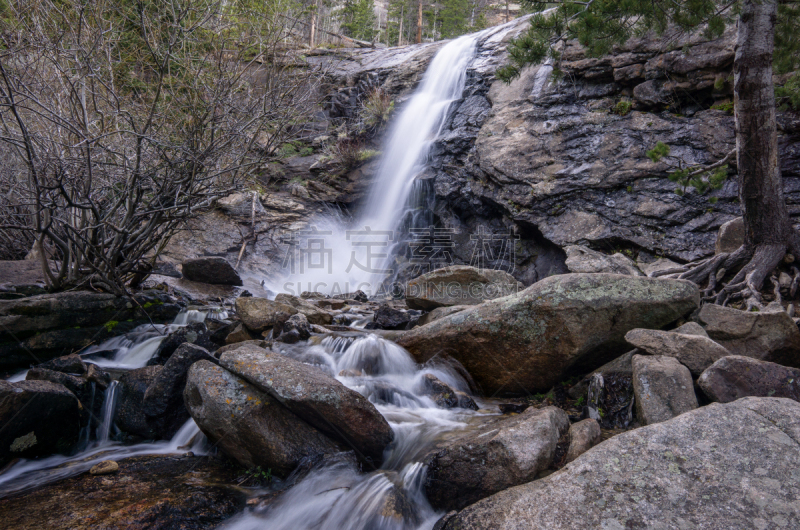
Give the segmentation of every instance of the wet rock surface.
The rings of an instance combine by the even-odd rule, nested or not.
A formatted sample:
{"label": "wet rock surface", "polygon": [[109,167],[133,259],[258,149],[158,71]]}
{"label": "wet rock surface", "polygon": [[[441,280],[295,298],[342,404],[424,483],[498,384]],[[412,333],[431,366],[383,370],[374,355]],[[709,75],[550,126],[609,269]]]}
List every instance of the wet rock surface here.
{"label": "wet rock surface", "polygon": [[98,476],[86,473],[38,488],[34,491],[0,500],[0,511],[3,515],[2,527],[22,530],[59,529],[67,530],[94,529],[152,529],[169,530],[177,528],[196,529],[212,528],[244,507],[244,494],[233,486],[236,476],[230,467],[216,459],[172,456],[141,456],[118,461],[118,470],[115,474]]}
{"label": "wet rock surface", "polygon": [[637,327],[658,328],[671,322],[695,308],[700,300],[697,288],[690,282],[604,274],[571,274],[551,277],[535,284],[517,295],[487,302],[406,332],[396,340],[422,363],[435,355],[447,355],[459,361],[485,393],[525,394],[529,392],[546,391],[572,370],[584,373],[613,359],[620,350],[624,351],[624,334]]}
{"label": "wet rock surface", "polygon": [[470,506],[448,520],[444,527],[448,530],[498,530],[599,528],[696,527],[719,528],[750,527],[792,527],[800,524],[800,510],[795,501],[800,495],[800,486],[795,478],[800,460],[800,404],[787,399],[765,398],[746,398],[729,404],[714,404],[684,414],[672,420],[623,433],[591,449],[558,472],[539,480],[504,491]]}
{"label": "wet rock surface", "polygon": [[552,463],[558,439],[569,430],[569,419],[563,411],[555,407],[547,407],[542,409],[529,408],[520,414],[488,422],[473,432],[455,439],[436,449],[422,460],[429,467],[425,488],[428,500],[435,509],[459,509],[504,489],[533,480],[538,472],[548,468]]}
{"label": "wet rock surface", "polygon": [[148,361],[147,365],[164,365],[181,345],[187,343],[213,351],[218,345],[213,339],[213,333],[210,332],[204,322],[193,322],[176,330],[169,334],[160,344],[152,358]]}
{"label": "wet rock surface", "polygon": [[143,407],[145,394],[148,388],[156,379],[164,367],[156,365],[132,370],[125,373],[119,378],[119,395],[114,417],[114,421],[122,431],[147,439],[157,439],[159,435],[157,426],[149,423]]}

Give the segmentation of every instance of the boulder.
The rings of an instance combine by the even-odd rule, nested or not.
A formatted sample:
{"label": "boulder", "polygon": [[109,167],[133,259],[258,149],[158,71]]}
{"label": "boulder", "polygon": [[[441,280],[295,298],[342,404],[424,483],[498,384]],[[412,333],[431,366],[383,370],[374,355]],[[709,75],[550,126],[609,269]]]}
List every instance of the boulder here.
{"label": "boulder", "polygon": [[121,375],[118,381],[118,399],[114,417],[114,422],[121,431],[147,439],[158,439],[158,432],[148,420],[148,416],[145,414],[143,404],[145,394],[148,388],[155,380],[159,374],[163,370],[163,366],[155,365],[129,371]]}
{"label": "boulder", "polygon": [[190,368],[184,393],[184,400],[194,421],[210,441],[245,468],[259,466],[281,476],[286,476],[294,470],[303,458],[341,451],[341,446],[303,421],[267,393],[260,390],[236,375],[207,361],[199,361]]}
{"label": "boulder", "polygon": [[715,244],[715,254],[735,252],[744,242],[745,232],[744,222],[742,217],[738,217],[721,225],[718,231]]}
{"label": "boulder", "polygon": [[696,308],[699,302],[699,291],[695,285],[688,281],[605,274],[569,274],[549,277],[529,287],[519,294],[490,301],[403,333],[395,342],[406,348],[421,364],[436,355],[447,355],[460,362],[486,394],[523,394],[548,390],[569,372],[586,373],[617,357],[625,349],[624,335],[633,328],[658,328],[666,325]]}
{"label": "boulder", "polygon": [[688,368],[694,377],[698,377],[702,372],[716,361],[730,354],[726,349],[709,338],[699,335],[694,335],[676,332],[645,329],[635,329],[628,332],[625,336],[627,342],[640,350],[640,353],[672,357]]}
{"label": "boulder", "polygon": [[770,307],[762,311],[756,312],[743,311],[714,304],[703,304],[695,319],[704,327],[710,338],[725,347],[731,354],[744,356],[794,367],[800,367],[800,331],[790,316],[783,310],[774,310]]}
{"label": "boulder", "polygon": [[472,307],[467,305],[459,305],[457,306],[449,306],[436,308],[420,317],[417,323],[421,326],[450,315]]}
{"label": "boulder", "polygon": [[294,307],[275,301],[264,298],[250,297],[240,297],[236,299],[235,305],[236,313],[246,328],[254,332],[260,333],[273,327],[277,322],[286,320],[290,316],[298,312]]}
{"label": "boulder", "polygon": [[243,286],[242,280],[238,273],[230,264],[226,259],[219,257],[205,257],[201,258],[187,260],[182,263],[182,273],[185,278],[191,281],[212,284],[222,285]]}
{"label": "boulder", "polygon": [[72,393],[79,400],[81,411],[81,425],[86,427],[90,423],[92,415],[97,415],[102,407],[103,397],[103,393],[102,389],[96,389],[92,387],[92,382],[86,378],[37,367],[29,370],[26,375],[26,380],[31,381],[49,381],[61,385]]}
{"label": "boulder", "polygon": [[485,301],[517,293],[525,287],[507,273],[501,270],[481,269],[464,265],[457,265],[435,270],[429,273],[424,274],[408,282],[406,289],[406,303],[410,309],[430,310],[438,307],[460,305],[476,305]]}
{"label": "boulder", "polygon": [[412,318],[408,312],[393,308],[386,304],[382,304],[375,313],[373,321],[380,329],[397,330],[404,330]]}
{"label": "boulder", "polygon": [[220,365],[244,379],[261,391],[267,393],[302,419],[325,434],[355,450],[360,457],[377,465],[382,461],[383,451],[393,439],[393,431],[385,419],[366,398],[318,369],[277,353],[249,346],[244,346],[239,349],[223,353],[220,358]]}
{"label": "boulder", "polygon": [[147,418],[147,422],[160,438],[169,439],[186,423],[190,416],[184,404],[183,395],[188,371],[192,364],[200,360],[217,361],[205,348],[189,343],[184,343],[174,352],[149,384],[143,396],[142,409]]}
{"label": "boulder", "polygon": [[421,460],[428,466],[425,487],[427,498],[433,507],[438,510],[460,509],[506,488],[532,481],[540,471],[547,469],[552,464],[559,438],[569,430],[569,420],[565,412],[555,407],[536,409],[532,407],[517,415],[506,416],[485,423],[477,429],[447,442],[435,449]]}
{"label": "boulder", "polygon": [[633,383],[636,413],[640,422],[645,425],[666,421],[683,413],[697,408],[698,404],[690,371],[673,357],[634,355],[632,359],[633,375]]}
{"label": "boulder", "polygon": [[454,389],[432,374],[425,374],[422,378],[423,391],[432,398],[437,405],[443,408],[461,408],[475,410],[479,408],[473,399],[464,392]]}
{"label": "boulder", "polygon": [[251,332],[241,323],[237,323],[229,333],[225,337],[224,344],[229,345],[249,341],[256,340],[256,334]]}
{"label": "boulder", "polygon": [[762,397],[781,397],[800,401],[800,369],[787,367],[777,364],[740,356],[728,356],[719,360],[703,372],[697,382],[707,397],[712,401],[725,403],[734,401],[740,398],[749,396]]}
{"label": "boulder", "polygon": [[210,333],[205,323],[201,322],[193,322],[170,333],[160,344],[152,358],[148,361],[147,365],[164,365],[175,351],[182,345],[186,343],[196,345],[207,350],[213,351],[218,346],[211,339],[213,333]]}
{"label": "boulder", "polygon": [[0,465],[4,465],[11,460],[17,458],[33,458],[59,453],[68,454],[78,442],[81,423],[81,407],[75,396],[63,386],[49,381],[27,380],[13,383],[0,380]]}
{"label": "boulder", "polygon": [[600,426],[596,420],[588,418],[571,425],[568,432],[569,440],[569,445],[565,459],[565,463],[571,462],[601,441],[601,431]]}
{"label": "boulder", "polygon": [[570,245],[563,248],[567,255],[566,264],[570,272],[577,273],[609,273],[636,276],[642,275],[642,273],[631,259],[620,253],[609,255],[596,251],[580,245]]}
{"label": "boulder", "polygon": [[[283,343],[293,344],[301,340],[306,340],[310,337],[312,329],[305,315],[299,313],[292,316],[281,324],[281,330],[279,334],[275,339]],[[276,324],[274,331],[278,329]],[[273,330],[273,337],[275,335]]]}
{"label": "boulder", "polygon": [[70,354],[65,356],[59,357],[38,365],[35,367],[64,373],[78,375],[82,375],[86,373],[87,369],[87,365],[82,360],[80,356],[76,354]]}
{"label": "boulder", "polygon": [[293,308],[299,313],[305,315],[309,323],[319,325],[328,325],[332,323],[332,315],[314,304],[307,301],[301,298],[283,293],[276,295],[275,302],[284,304]]}
{"label": "boulder", "polygon": [[616,436],[591,449],[557,472],[545,478],[503,491],[467,508],[445,522],[445,530],[545,530],[653,528],[792,528],[800,526],[800,483],[797,479],[800,455],[800,404],[787,399],[769,398],[745,398],[729,404],[714,404],[689,412],[669,421],[636,429]]}

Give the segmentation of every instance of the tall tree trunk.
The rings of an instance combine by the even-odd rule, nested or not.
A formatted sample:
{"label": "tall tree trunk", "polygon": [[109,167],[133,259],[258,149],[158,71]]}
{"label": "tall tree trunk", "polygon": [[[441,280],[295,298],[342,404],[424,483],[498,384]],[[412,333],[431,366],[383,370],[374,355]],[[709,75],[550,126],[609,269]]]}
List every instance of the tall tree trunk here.
{"label": "tall tree trunk", "polygon": [[398,39],[398,46],[402,45],[403,24],[404,14],[404,5],[401,5],[401,11],[399,24]]}
{"label": "tall tree trunk", "polygon": [[417,30],[416,43],[421,43],[422,39],[422,0],[418,0],[418,7],[417,26]]}
{"label": "tall tree trunk", "polygon": [[791,226],[783,192],[783,187],[778,158],[775,98],[772,77],[772,65],[777,8],[777,0],[746,0],[742,3],[734,65],[734,95],[737,160],[739,179],[739,197],[743,210],[745,237],[743,253],[753,255],[752,263],[758,269],[748,283],[760,287],[766,277],[784,256],[789,246],[796,246],[797,235]]}

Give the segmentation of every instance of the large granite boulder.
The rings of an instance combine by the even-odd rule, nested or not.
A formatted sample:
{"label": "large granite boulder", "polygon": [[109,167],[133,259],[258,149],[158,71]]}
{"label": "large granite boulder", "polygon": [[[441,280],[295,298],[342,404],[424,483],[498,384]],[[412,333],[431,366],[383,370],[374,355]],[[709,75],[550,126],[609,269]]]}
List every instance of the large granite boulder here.
{"label": "large granite boulder", "polygon": [[787,367],[777,364],[740,356],[727,356],[717,361],[702,373],[697,382],[705,395],[712,401],[727,403],[743,397],[753,396],[758,397],[782,397],[800,401],[800,369]]}
{"label": "large granite boulder", "polygon": [[480,269],[464,265],[457,265],[435,270],[420,276],[408,282],[406,289],[406,303],[410,309],[430,310],[438,307],[460,305],[475,305],[487,300],[493,299],[517,293],[525,287],[503,270]]}
{"label": "large granite boulder", "polygon": [[570,274],[550,277],[535,284],[516,295],[490,301],[406,332],[396,340],[421,363],[437,355],[448,355],[461,363],[485,393],[524,394],[533,391],[546,391],[570,372],[587,372],[615,358],[625,348],[624,335],[633,328],[660,328],[695,309],[699,302],[699,291],[695,285],[687,281],[604,274]]}
{"label": "large granite boulder", "polygon": [[242,286],[243,282],[237,271],[230,264],[226,259],[219,257],[205,257],[187,260],[182,263],[182,273],[185,278],[189,280],[203,283],[238,286]]}
{"label": "large granite boulder", "polygon": [[427,498],[435,509],[459,509],[504,489],[534,480],[537,474],[552,465],[558,439],[569,430],[569,419],[564,411],[556,407],[537,409],[530,407],[519,415],[507,416],[488,422],[477,429],[447,442],[422,459],[428,467],[425,486]]}
{"label": "large granite boulder", "polygon": [[443,526],[446,530],[527,530],[534,528],[551,530],[583,528],[603,529],[650,528],[794,528],[800,526],[800,482],[797,477],[800,463],[800,404],[787,399],[769,398],[745,398],[729,404],[714,404],[689,412],[669,421],[636,429],[616,436],[591,449],[557,472],[545,478],[503,491],[469,507],[449,519]]}
{"label": "large granite boulder", "polygon": [[735,252],[744,242],[745,236],[745,229],[742,217],[738,217],[721,225],[718,231],[717,238],[715,244],[715,254]]}
{"label": "large granite boulder", "polygon": [[262,332],[271,328],[277,323],[285,321],[292,315],[298,312],[294,307],[275,301],[264,298],[252,297],[240,297],[236,299],[235,306],[236,313],[244,326],[254,332]]}
{"label": "large granite boulder", "polygon": [[303,458],[342,451],[342,447],[298,417],[272,397],[234,374],[207,361],[199,361],[190,368],[184,393],[185,402],[193,419],[210,441],[244,467],[260,466],[264,469],[270,469],[278,475],[285,476],[295,469]]}
{"label": "large granite boulder", "polygon": [[689,370],[672,357],[633,355],[632,359],[633,375],[633,385],[637,417],[642,424],[646,425],[666,421],[683,413],[697,408],[698,404]]}
{"label": "large granite boulder", "polygon": [[0,381],[0,461],[0,465],[4,465],[11,460],[17,458],[32,458],[46,456],[55,453],[68,454],[78,442],[81,423],[81,406],[75,396],[63,386],[49,381],[27,380],[13,383]]}
{"label": "large granite boulder", "polygon": [[192,322],[185,326],[179,328],[171,333],[163,339],[155,353],[147,363],[149,365],[164,365],[175,351],[183,344],[193,344],[208,350],[212,350],[216,349],[217,345],[212,339],[213,333],[209,331],[204,322]]}
{"label": "large granite boulder", "polygon": [[377,465],[382,461],[383,451],[393,439],[393,432],[388,423],[369,400],[318,369],[278,353],[250,346],[243,346],[235,350],[223,353],[220,357],[221,366],[242,378],[259,390],[268,394],[303,420],[328,436],[355,450],[358,456]]}
{"label": "large granite boulder", "polygon": [[275,297],[275,302],[294,308],[296,312],[304,315],[309,323],[319,325],[328,325],[332,323],[332,315],[325,310],[301,298],[284,293],[280,293]]}
{"label": "large granite boulder", "polygon": [[704,327],[710,338],[722,345],[733,355],[740,355],[793,367],[800,367],[800,331],[790,316],[783,310],[771,305],[764,310],[756,312],[743,311],[713,304],[704,304],[695,318]]}
{"label": "large granite boulder", "polygon": [[698,377],[704,370],[723,357],[730,355],[729,351],[709,338],[704,336],[675,332],[645,329],[635,329],[628,332],[625,336],[627,342],[647,354],[673,357],[689,369],[694,377]]}

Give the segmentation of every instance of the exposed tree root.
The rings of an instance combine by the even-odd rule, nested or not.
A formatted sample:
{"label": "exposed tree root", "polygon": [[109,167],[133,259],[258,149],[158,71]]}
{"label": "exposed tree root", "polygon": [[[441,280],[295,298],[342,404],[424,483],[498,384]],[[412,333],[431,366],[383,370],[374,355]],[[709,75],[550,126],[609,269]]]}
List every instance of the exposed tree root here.
{"label": "exposed tree root", "polygon": [[[789,251],[795,246],[793,241],[788,244],[764,244],[749,248],[743,245],[732,253],[721,253],[712,257],[676,268],[657,272],[652,276],[663,276],[689,280],[700,286],[705,286],[702,290],[703,301],[725,306],[733,302],[741,301],[748,310],[764,308],[761,290],[766,279],[770,277],[776,302],[782,302],[778,278],[773,273]],[[792,269],[794,276],[790,290],[790,298],[794,298],[800,285],[800,270],[793,265]],[[724,278],[735,271],[735,275],[727,282],[723,282]],[[800,244],[796,248],[800,252]]]}

